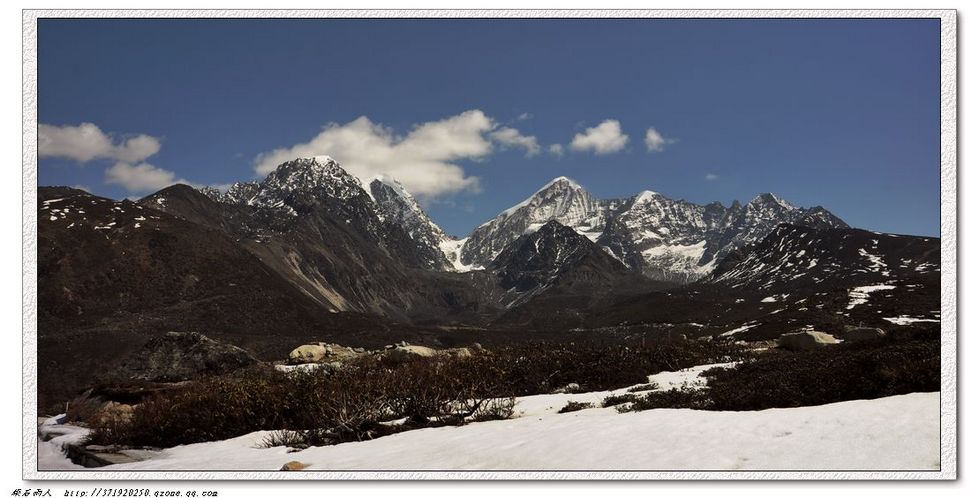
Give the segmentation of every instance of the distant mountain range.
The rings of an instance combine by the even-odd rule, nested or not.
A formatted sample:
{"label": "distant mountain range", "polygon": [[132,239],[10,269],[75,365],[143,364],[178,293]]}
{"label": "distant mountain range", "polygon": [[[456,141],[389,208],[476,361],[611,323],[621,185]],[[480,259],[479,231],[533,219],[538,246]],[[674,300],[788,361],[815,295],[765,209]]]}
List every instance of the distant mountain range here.
{"label": "distant mountain range", "polygon": [[[121,353],[153,335],[172,330],[196,331],[248,348],[260,356],[279,357],[300,343],[318,339],[371,348],[402,340],[441,346],[546,338],[558,340],[581,336],[632,337],[714,336],[761,339],[797,326],[839,327],[854,321],[889,327],[889,314],[927,321],[938,308],[940,263],[938,239],[880,234],[854,229],[822,207],[798,208],[773,194],[760,194],[745,205],[695,204],[645,190],[627,199],[599,200],[569,178],[559,177],[458,240],[447,235],[395,179],[378,177],[364,184],[327,156],[286,161],[261,181],[236,183],[225,192],[176,184],[135,202],[110,200],[65,187],[41,187],[38,192],[39,372],[43,398],[50,400],[86,381]],[[855,287],[868,285],[885,290],[848,309]]]}
{"label": "distant mountain range", "polygon": [[816,228],[843,228],[849,225],[821,207],[805,209],[798,208],[770,193],[760,194],[745,205],[735,202],[727,208],[717,202],[703,205],[668,198],[655,192],[645,191],[626,199],[598,200],[572,180],[561,176],[546,185],[525,201],[506,210],[474,230],[462,246],[460,262],[464,265],[485,266],[512,241],[552,220],[570,227],[599,245],[628,267],[656,280],[686,283],[694,281],[709,273],[731,251],[760,240],[781,222]]}

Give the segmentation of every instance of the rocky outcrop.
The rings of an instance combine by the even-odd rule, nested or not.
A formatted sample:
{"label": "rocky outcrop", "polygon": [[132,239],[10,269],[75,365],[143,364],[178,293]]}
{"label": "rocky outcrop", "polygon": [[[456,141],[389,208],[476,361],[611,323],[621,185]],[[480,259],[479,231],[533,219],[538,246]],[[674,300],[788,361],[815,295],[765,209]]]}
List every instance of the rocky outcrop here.
{"label": "rocky outcrop", "polygon": [[132,463],[152,458],[160,452],[156,449],[130,448],[119,446],[87,445],[79,445],[71,444],[64,447],[67,458],[76,464],[88,468],[96,468],[110,465]]}
{"label": "rocky outcrop", "polygon": [[257,359],[248,352],[238,347],[213,340],[197,332],[169,332],[164,335],[150,340],[140,349],[132,353],[122,362],[121,366],[109,375],[109,380],[122,381],[172,382],[189,380],[204,374],[220,374],[259,363]]}
{"label": "rocky outcrop", "polygon": [[340,363],[349,361],[365,355],[366,351],[361,348],[352,348],[330,343],[318,342],[300,346],[292,350],[289,354],[289,364],[324,363]]}
{"label": "rocky outcrop", "polygon": [[408,344],[407,342],[401,342],[396,344],[387,346],[383,349],[374,353],[385,359],[397,363],[408,361],[419,358],[444,357],[454,357],[459,358],[472,356],[472,349],[463,347],[458,348],[436,349],[424,346]]}
{"label": "rocky outcrop", "polygon": [[792,351],[804,351],[813,350],[840,342],[832,335],[817,331],[808,330],[798,332],[782,334],[778,340],[778,347]]}
{"label": "rocky outcrop", "polygon": [[425,346],[413,345],[404,342],[388,346],[383,350],[378,353],[386,359],[398,362],[409,361],[417,358],[432,357],[437,355],[437,350]]}
{"label": "rocky outcrop", "polygon": [[886,333],[881,328],[846,326],[843,331],[835,334],[837,336],[845,342],[859,342],[876,340],[885,337]]}

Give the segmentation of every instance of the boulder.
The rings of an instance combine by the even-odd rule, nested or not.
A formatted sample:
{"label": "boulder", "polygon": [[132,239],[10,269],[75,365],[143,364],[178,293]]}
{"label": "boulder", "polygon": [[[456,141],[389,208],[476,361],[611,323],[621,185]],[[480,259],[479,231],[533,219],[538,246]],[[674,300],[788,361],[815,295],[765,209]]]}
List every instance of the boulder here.
{"label": "boulder", "polygon": [[425,346],[413,345],[402,342],[392,346],[386,346],[384,350],[380,352],[386,359],[393,360],[397,362],[410,360],[415,358],[428,357],[432,357],[438,354],[437,350]]}
{"label": "boulder", "polygon": [[204,374],[220,374],[259,363],[257,359],[248,352],[238,347],[213,340],[197,332],[168,332],[162,336],[151,339],[143,347],[127,356],[118,368],[107,376],[109,381],[128,381],[173,382],[189,380]]}
{"label": "boulder", "polygon": [[318,342],[300,346],[296,348],[289,353],[289,364],[317,363],[338,363],[346,362],[366,354],[362,348],[355,349],[331,343]]}
{"label": "boulder", "polygon": [[882,328],[866,327],[846,326],[843,331],[837,334],[838,336],[846,342],[858,342],[874,340],[882,338],[886,335]]}
{"label": "boulder", "polygon": [[820,348],[840,342],[834,336],[818,331],[807,330],[798,332],[782,334],[778,340],[778,346],[784,349],[795,351],[805,351]]}
{"label": "boulder", "polygon": [[473,356],[473,352],[468,348],[464,347],[458,348],[452,348],[441,350],[437,350],[437,354],[443,354],[449,356],[460,358],[465,358]]}
{"label": "boulder", "polygon": [[303,470],[311,465],[311,464],[301,462],[297,461],[291,461],[284,464],[279,470],[282,471],[298,471]]}

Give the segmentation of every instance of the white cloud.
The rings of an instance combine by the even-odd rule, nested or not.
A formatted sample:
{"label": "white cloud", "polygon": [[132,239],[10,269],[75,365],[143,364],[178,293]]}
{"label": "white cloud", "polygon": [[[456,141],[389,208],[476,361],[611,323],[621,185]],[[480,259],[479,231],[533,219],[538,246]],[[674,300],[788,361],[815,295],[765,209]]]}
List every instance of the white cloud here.
{"label": "white cloud", "polygon": [[668,138],[663,137],[655,128],[651,127],[647,129],[645,137],[645,143],[649,152],[659,152],[664,150],[665,146],[676,142],[676,139]]}
{"label": "white cloud", "polygon": [[709,173],[705,175],[705,180],[709,181],[713,181],[719,179],[719,176],[715,174],[711,173]]}
{"label": "white cloud", "polygon": [[44,124],[38,125],[38,154],[40,158],[62,158],[74,160],[80,163],[84,163],[97,159],[109,159],[131,163],[142,161],[158,152],[161,145],[158,138],[143,134],[124,139],[115,140],[93,123],[83,123],[77,126],[59,126]]}
{"label": "white cloud", "polygon": [[157,138],[147,135],[142,134],[135,137],[127,139],[123,144],[115,147],[114,153],[111,158],[126,162],[137,163],[144,160],[149,157],[154,155],[160,150],[161,146],[160,142]]}
{"label": "white cloud", "polygon": [[424,199],[465,190],[479,191],[479,178],[468,175],[456,162],[460,160],[478,160],[486,158],[493,152],[493,139],[505,145],[518,145],[530,151],[530,138],[536,145],[536,138],[510,133],[507,128],[498,128],[494,120],[479,110],[471,110],[440,120],[419,124],[404,136],[397,135],[390,129],[363,116],[345,124],[331,123],[309,141],[259,154],[255,160],[255,171],[260,175],[268,174],[282,163],[298,157],[329,155],[339,161],[345,170],[363,180],[382,174],[395,178],[415,195]]}
{"label": "white cloud", "polygon": [[79,185],[74,185],[70,187],[72,188],[84,191],[88,193],[92,193],[90,188],[89,187],[84,185],[78,184]]}
{"label": "white cloud", "polygon": [[533,114],[526,112],[524,112],[517,117],[517,121],[521,121],[528,120],[533,118]]}
{"label": "white cloud", "polygon": [[177,178],[174,172],[160,168],[144,162],[134,165],[124,162],[118,162],[105,171],[105,183],[120,185],[130,192],[146,192],[155,191],[177,183],[184,183],[196,186],[190,182]]}
{"label": "white cloud", "polygon": [[564,147],[560,144],[551,144],[548,148],[548,152],[553,155],[558,157],[563,156],[564,152]]}
{"label": "white cloud", "polygon": [[509,127],[502,127],[490,133],[490,137],[497,142],[501,144],[504,148],[515,147],[524,148],[528,157],[536,155],[541,151],[536,136],[527,136],[523,135],[516,129]]}
{"label": "white cloud", "polygon": [[596,154],[609,154],[623,150],[628,142],[629,137],[622,133],[621,126],[618,120],[609,119],[592,128],[587,128],[584,133],[580,133],[575,135],[570,145],[571,149],[577,151],[592,151]]}

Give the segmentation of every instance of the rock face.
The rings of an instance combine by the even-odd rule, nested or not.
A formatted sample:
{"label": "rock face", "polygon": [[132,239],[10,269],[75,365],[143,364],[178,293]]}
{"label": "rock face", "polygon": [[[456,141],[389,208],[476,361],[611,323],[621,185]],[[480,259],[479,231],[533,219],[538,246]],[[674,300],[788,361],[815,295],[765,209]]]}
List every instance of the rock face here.
{"label": "rock face", "polygon": [[126,381],[137,380],[153,382],[172,382],[188,380],[203,374],[220,374],[258,363],[256,358],[241,348],[215,341],[197,332],[169,332],[164,335],[150,340],[143,347],[126,358],[121,365],[111,376],[119,380]]}
{"label": "rock face", "polygon": [[359,357],[365,354],[363,350],[358,351],[352,348],[329,343],[319,342],[318,343],[308,344],[297,347],[289,353],[289,364],[324,363],[345,362]]}
{"label": "rock face", "polygon": [[791,351],[806,351],[820,348],[828,345],[837,344],[839,341],[833,336],[822,332],[812,331],[801,331],[798,332],[782,334],[778,340],[778,346]]}
{"label": "rock face", "polygon": [[511,306],[524,302],[550,288],[561,285],[578,288],[587,287],[589,294],[595,295],[613,285],[621,278],[631,276],[632,272],[618,260],[585,236],[566,226],[552,220],[543,225],[538,231],[523,235],[504,249],[489,267],[498,276],[501,288],[506,290],[504,305]]}
{"label": "rock face", "polygon": [[383,221],[401,227],[407,234],[410,241],[410,251],[417,254],[418,262],[421,267],[448,271],[454,267],[441,248],[449,238],[438,225],[433,222],[410,193],[397,180],[384,176],[380,176],[369,182],[369,193],[377,205]]}

